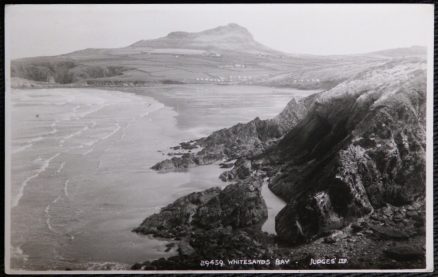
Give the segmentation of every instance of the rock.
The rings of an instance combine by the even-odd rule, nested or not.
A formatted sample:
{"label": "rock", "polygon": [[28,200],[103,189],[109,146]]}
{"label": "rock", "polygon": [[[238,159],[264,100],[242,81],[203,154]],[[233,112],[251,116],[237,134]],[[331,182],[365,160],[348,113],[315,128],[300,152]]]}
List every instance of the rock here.
{"label": "rock", "polygon": [[388,248],[383,251],[385,255],[389,257],[398,261],[408,261],[413,260],[420,259],[425,257],[425,252],[421,247],[413,245],[396,245],[398,246],[393,246]]}
{"label": "rock", "polygon": [[235,175],[240,179],[244,179],[251,175],[251,163],[249,160],[243,159],[239,159],[235,164],[236,168],[235,169],[236,174]]}
{"label": "rock", "polygon": [[178,243],[178,251],[180,255],[185,256],[189,256],[196,252],[195,251],[191,245],[187,241],[183,240]]}
{"label": "rock", "polygon": [[369,230],[366,230],[363,232],[369,235],[372,235],[374,232],[372,230],[368,229]]}
{"label": "rock", "polygon": [[199,165],[199,161],[196,158],[194,154],[190,153],[186,153],[179,157],[173,157],[170,159],[168,159],[158,163],[150,168],[159,171],[172,171],[184,169],[187,169],[194,166]]}
{"label": "rock", "polygon": [[284,209],[283,208],[275,218],[276,222],[275,228],[278,235],[283,239],[295,243],[305,242],[307,238],[342,227],[345,223],[334,210],[328,193],[324,192],[319,192],[311,196],[313,198],[304,198],[300,199],[292,205],[290,202]]}
{"label": "rock", "polygon": [[396,222],[401,222],[403,219],[403,217],[399,215],[398,215],[394,217],[393,216],[393,220]]}
{"label": "rock", "polygon": [[219,166],[222,168],[232,168],[234,165],[234,163],[221,163]]}
{"label": "rock", "polygon": [[235,175],[230,171],[225,171],[219,175],[219,179],[223,181],[224,182],[230,181],[234,179],[235,177]]}
{"label": "rock", "polygon": [[407,216],[410,217],[414,217],[418,216],[418,213],[417,212],[412,210],[408,210],[406,213]]}
{"label": "rock", "polygon": [[254,225],[263,222],[267,219],[267,208],[263,198],[261,195],[261,190],[262,182],[250,179],[239,183],[228,185],[219,196],[222,213],[222,222],[223,226],[230,225],[235,228],[239,228]]}
{"label": "rock", "polygon": [[382,236],[386,238],[395,239],[408,239],[411,235],[407,232],[396,228],[390,227],[381,226],[375,225],[370,225],[370,228],[377,233]]}
{"label": "rock", "polygon": [[267,217],[267,208],[260,191],[262,183],[252,180],[247,180],[242,182],[229,185],[222,190],[216,187],[200,192],[196,192],[180,198],[173,203],[162,209],[159,213],[146,218],[141,225],[133,231],[145,234],[152,234],[163,237],[185,237],[195,228],[202,228],[207,230],[229,225],[234,228],[240,228],[253,226],[264,222]]}
{"label": "rock", "polygon": [[378,221],[380,221],[380,217],[378,215],[374,214],[373,214],[369,217],[372,219]]}
{"label": "rock", "polygon": [[220,175],[219,178],[224,181],[229,181],[233,180],[237,178],[243,180],[250,176],[251,175],[253,170],[252,168],[251,161],[248,160],[244,158],[240,158],[235,162],[234,167],[232,170],[228,171],[225,172]]}
{"label": "rock", "polygon": [[336,242],[336,239],[331,236],[327,236],[329,237],[325,237],[323,241],[326,243],[331,243],[329,244],[334,243]]}
{"label": "rock", "polygon": [[352,231],[355,232],[355,233],[360,231],[364,229],[363,228],[360,224],[356,223],[353,223],[351,226]]}
{"label": "rock", "polygon": [[166,247],[165,252],[169,252],[175,245],[175,243],[171,242],[173,243],[170,243],[166,244]]}
{"label": "rock", "polygon": [[[405,64],[390,63],[383,67],[374,69],[317,96],[304,118],[262,157],[266,160],[270,160],[273,165],[277,165],[277,172],[268,187],[289,204],[276,216],[276,230],[281,239],[294,243],[299,243],[319,236],[328,228],[339,228],[359,218],[388,205],[384,212],[371,215],[372,219],[389,225],[388,216],[392,214],[395,222],[401,222],[404,218],[403,209],[396,209],[391,207],[409,204],[419,197],[424,197],[425,187],[425,85],[425,65],[409,62]],[[375,77],[393,70],[403,70],[406,74],[387,75],[375,83]],[[314,202],[315,196],[320,193],[325,193],[321,205]],[[384,233],[397,237],[405,237],[405,234],[389,231]],[[421,87],[421,92],[413,92],[415,87]],[[405,89],[400,90],[400,83],[406,85]],[[399,92],[391,95],[391,88]],[[385,82],[385,88],[379,86]]]}
{"label": "rock", "polygon": [[201,192],[196,192],[180,198],[173,203],[161,209],[160,213],[151,215],[142,222],[140,226],[132,231],[144,234],[153,234],[160,237],[169,238],[179,237],[187,235],[191,227],[191,223],[195,214],[198,210],[200,206],[206,205],[211,199],[217,197],[221,192],[220,188],[214,187]]}
{"label": "rock", "polygon": [[182,142],[181,144],[180,142],[180,146],[182,149],[189,150],[196,149],[198,146],[197,147],[196,143]]}

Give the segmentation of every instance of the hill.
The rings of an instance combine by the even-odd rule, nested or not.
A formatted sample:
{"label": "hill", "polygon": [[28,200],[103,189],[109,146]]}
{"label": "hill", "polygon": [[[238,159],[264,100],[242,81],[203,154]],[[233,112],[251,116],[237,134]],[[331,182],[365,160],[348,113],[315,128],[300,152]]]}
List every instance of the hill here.
{"label": "hill", "polygon": [[274,50],[257,42],[247,29],[232,23],[196,33],[180,32],[173,32],[164,37],[150,40],[140,40],[126,47],[109,49],[85,49],[58,56],[38,57],[13,60],[11,64],[11,77],[40,82],[50,85],[97,86],[143,86],[151,84],[199,84],[235,84],[260,85],[309,89],[329,89],[369,67],[381,64],[390,59],[401,57],[398,53],[403,52],[405,56],[409,53],[415,52],[417,56],[425,54],[425,50],[421,48],[389,50],[379,53],[349,56],[327,56],[293,55]]}

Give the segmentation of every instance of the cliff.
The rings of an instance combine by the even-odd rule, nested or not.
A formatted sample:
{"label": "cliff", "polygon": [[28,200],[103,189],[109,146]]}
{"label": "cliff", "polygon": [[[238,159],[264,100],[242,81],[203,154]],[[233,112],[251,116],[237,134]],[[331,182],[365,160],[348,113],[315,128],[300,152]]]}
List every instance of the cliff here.
{"label": "cliff", "polygon": [[122,66],[85,65],[73,60],[73,59],[57,57],[48,57],[44,58],[27,58],[13,61],[11,65],[11,78],[19,78],[41,82],[63,84],[71,84],[82,80],[98,78],[118,76],[128,69]]}
{"label": "cliff", "polygon": [[414,59],[408,62],[391,62],[379,67],[374,68],[332,89],[318,95],[306,117],[285,136],[264,158],[275,167],[276,172],[270,181],[269,188],[289,203],[276,217],[276,233],[283,239],[293,242],[301,242],[330,230],[339,228],[388,204],[397,206],[409,204],[425,195],[425,117],[426,95],[426,69],[425,64]]}
{"label": "cliff", "polygon": [[[234,182],[222,191],[216,188],[201,192],[212,196],[193,202],[190,197],[178,200],[157,214],[146,219],[136,231],[167,237],[181,237],[180,233],[174,233],[178,225],[183,227],[183,239],[193,248],[189,255],[180,255],[171,259],[137,264],[134,268],[163,268],[167,266],[199,268],[194,261],[231,249],[232,256],[252,255],[265,258],[286,253],[298,262],[294,265],[288,265],[280,268],[314,268],[308,264],[316,251],[326,256],[347,256],[353,261],[341,268],[366,268],[370,263],[379,268],[417,268],[424,266],[425,210],[425,155],[426,65],[424,60],[416,58],[396,59],[368,69],[329,90],[298,100],[293,99],[277,117],[263,121],[259,119],[218,131],[207,137],[183,145],[202,147],[201,151],[161,162],[153,167],[158,170],[177,170],[225,159],[236,159],[235,163],[226,163],[221,166],[231,168],[219,177]],[[259,191],[264,179],[272,191],[288,203],[276,216],[275,223],[277,236],[273,238],[260,231],[266,208],[260,193],[248,194],[244,191]],[[204,236],[208,242],[222,237],[221,244],[213,247],[190,238]],[[232,243],[232,237],[242,233],[250,239],[238,246]],[[234,196],[225,201],[214,199],[229,192]],[[227,204],[238,208],[239,212],[228,212]],[[248,196],[258,205],[246,205]],[[175,219],[185,221],[174,225],[167,223]],[[175,210],[174,206],[183,208],[185,216]],[[199,221],[201,211],[205,221]]]}

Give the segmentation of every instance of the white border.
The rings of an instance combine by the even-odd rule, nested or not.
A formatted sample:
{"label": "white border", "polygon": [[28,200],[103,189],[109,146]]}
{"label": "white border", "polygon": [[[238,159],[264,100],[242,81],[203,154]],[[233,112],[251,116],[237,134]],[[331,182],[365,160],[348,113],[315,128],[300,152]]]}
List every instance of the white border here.
{"label": "white border", "polygon": [[[434,103],[434,35],[434,19],[433,19],[429,28],[432,35],[427,46],[427,82],[426,117],[426,271],[430,272],[434,271],[434,247],[433,236],[434,232],[433,221],[433,216],[434,212],[433,207],[433,189],[434,185],[433,178],[433,150],[434,152],[433,143]],[[433,4],[433,10],[436,8]]]}
{"label": "white border", "polygon": [[4,19],[5,33],[4,31],[5,66],[4,70],[5,74],[4,78],[5,82],[5,112],[4,116],[5,124],[5,172],[4,176],[5,180],[4,185],[5,183],[4,193],[5,191],[5,197],[4,201],[5,209],[4,220],[5,218],[4,233],[5,238],[4,243],[4,259],[5,273],[10,274],[17,274],[12,270],[10,268],[10,261],[11,255],[10,251],[11,241],[11,203],[10,199],[11,191],[11,164],[10,147],[11,143],[10,136],[11,133],[10,128],[10,89],[11,85],[10,74],[10,58],[9,54],[10,50],[6,42],[9,41],[8,14],[7,10],[9,6],[5,6],[4,11]]}
{"label": "white border", "polygon": [[[10,50],[7,43],[9,37],[8,22],[8,8],[15,5],[5,5],[5,11],[4,23],[5,29],[5,90],[5,219],[4,262],[6,274],[33,274],[38,275],[61,274],[77,275],[78,274],[173,274],[238,273],[353,273],[357,272],[370,273],[376,273],[429,272],[433,272],[434,268],[433,243],[433,98],[434,94],[433,85],[434,72],[433,74],[434,50],[433,37],[431,37],[427,47],[428,51],[427,64],[427,73],[426,136],[426,268],[422,269],[358,270],[267,270],[178,270],[148,271],[133,270],[119,271],[88,271],[84,270],[80,271],[38,271],[16,270],[10,268],[10,261],[11,255],[10,251],[11,219],[11,207],[10,199],[11,191],[10,184],[11,172],[10,145],[11,141],[10,136],[11,132],[10,119],[10,95],[11,91],[10,87],[11,83],[10,76]],[[435,9],[434,4],[408,4],[411,5],[428,5]],[[430,28],[433,35],[434,21],[432,20]],[[107,4],[104,6],[111,6],[115,7],[121,4]],[[399,5],[397,4],[377,4],[380,5]],[[154,4],[150,6],[156,7],[161,5]],[[253,5],[268,5],[266,4],[250,4]],[[22,6],[36,6],[34,5],[19,5]],[[311,4],[314,5],[325,5],[323,4]],[[342,5],[352,5],[350,4],[339,4]]]}

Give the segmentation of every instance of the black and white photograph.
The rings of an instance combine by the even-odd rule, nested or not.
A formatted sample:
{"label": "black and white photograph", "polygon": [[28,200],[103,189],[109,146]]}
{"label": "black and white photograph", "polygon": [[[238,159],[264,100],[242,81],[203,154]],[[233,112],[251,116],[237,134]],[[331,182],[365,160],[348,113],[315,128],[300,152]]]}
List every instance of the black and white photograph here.
{"label": "black and white photograph", "polygon": [[433,272],[433,100],[434,4],[20,4],[5,6],[5,268],[7,274],[208,273],[378,272]]}

